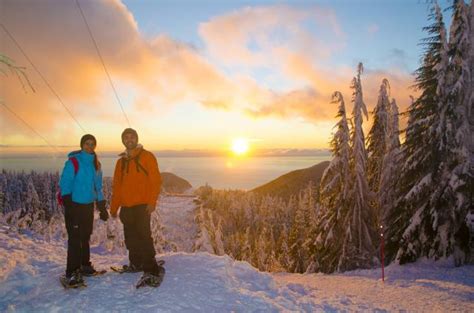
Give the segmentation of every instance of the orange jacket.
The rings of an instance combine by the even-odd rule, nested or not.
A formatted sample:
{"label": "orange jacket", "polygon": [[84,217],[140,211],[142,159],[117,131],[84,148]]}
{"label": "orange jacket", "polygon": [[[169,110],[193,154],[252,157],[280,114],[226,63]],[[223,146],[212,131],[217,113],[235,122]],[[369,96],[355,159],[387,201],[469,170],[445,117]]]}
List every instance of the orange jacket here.
{"label": "orange jacket", "polygon": [[[115,214],[121,206],[128,207],[143,204],[155,205],[160,192],[162,181],[156,158],[152,153],[139,146],[130,153],[130,155],[121,154],[122,157],[116,163],[113,180],[112,199],[110,209],[111,213]],[[136,161],[138,157],[138,164]]]}

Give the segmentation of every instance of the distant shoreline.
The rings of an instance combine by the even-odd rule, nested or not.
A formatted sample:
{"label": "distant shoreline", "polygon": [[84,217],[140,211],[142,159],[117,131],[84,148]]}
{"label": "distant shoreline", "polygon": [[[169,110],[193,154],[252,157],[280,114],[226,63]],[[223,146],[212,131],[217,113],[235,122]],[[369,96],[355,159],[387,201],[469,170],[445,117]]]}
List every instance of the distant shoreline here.
{"label": "distant shoreline", "polygon": [[[253,151],[243,158],[280,157],[300,157],[323,156],[330,156],[331,154],[330,149],[262,149]],[[213,157],[234,157],[230,152],[226,151],[187,150],[151,150],[157,157],[164,158],[190,158]],[[19,159],[28,158],[64,158],[69,152],[75,150],[72,148],[66,151],[52,152],[41,151],[37,152],[10,152],[0,151],[0,159],[10,159],[15,158]],[[122,151],[106,151],[102,152],[98,151],[99,157],[117,157]]]}

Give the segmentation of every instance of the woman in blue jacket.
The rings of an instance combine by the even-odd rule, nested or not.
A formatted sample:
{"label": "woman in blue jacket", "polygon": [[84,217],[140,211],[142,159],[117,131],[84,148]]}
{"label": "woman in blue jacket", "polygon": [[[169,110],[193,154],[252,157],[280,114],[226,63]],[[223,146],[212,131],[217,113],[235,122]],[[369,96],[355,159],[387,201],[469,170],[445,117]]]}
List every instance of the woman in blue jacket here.
{"label": "woman in blue jacket", "polygon": [[65,222],[68,235],[68,245],[66,275],[61,279],[69,286],[73,287],[85,284],[81,275],[91,276],[97,273],[90,261],[90,249],[89,242],[93,226],[93,211],[95,202],[100,213],[100,218],[105,221],[108,219],[108,213],[105,207],[106,202],[104,199],[102,188],[102,174],[101,167],[95,152],[97,141],[93,135],[87,134],[82,137],[80,143],[81,150],[72,152],[68,155],[68,159],[65,164],[59,183],[65,210]]}

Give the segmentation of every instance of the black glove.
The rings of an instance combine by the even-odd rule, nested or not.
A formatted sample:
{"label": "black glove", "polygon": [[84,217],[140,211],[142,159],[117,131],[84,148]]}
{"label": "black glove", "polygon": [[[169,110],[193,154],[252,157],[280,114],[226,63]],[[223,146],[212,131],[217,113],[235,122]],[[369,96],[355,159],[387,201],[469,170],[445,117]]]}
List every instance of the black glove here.
{"label": "black glove", "polygon": [[73,205],[72,197],[71,194],[67,194],[67,195],[62,196],[63,202],[63,206],[66,208],[71,208]]}
{"label": "black glove", "polygon": [[104,200],[102,200],[97,202],[97,207],[100,213],[99,216],[101,220],[106,221],[108,221],[107,220],[109,216],[108,212],[106,209],[106,201]]}

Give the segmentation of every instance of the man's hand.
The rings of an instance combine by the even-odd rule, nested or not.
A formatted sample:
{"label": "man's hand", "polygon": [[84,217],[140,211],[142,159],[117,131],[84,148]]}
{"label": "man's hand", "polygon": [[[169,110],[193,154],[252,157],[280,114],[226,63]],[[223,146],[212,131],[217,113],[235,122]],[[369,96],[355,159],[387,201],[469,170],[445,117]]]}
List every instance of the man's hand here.
{"label": "man's hand", "polygon": [[155,210],[156,206],[157,205],[148,204],[146,208],[146,211],[150,214]]}

